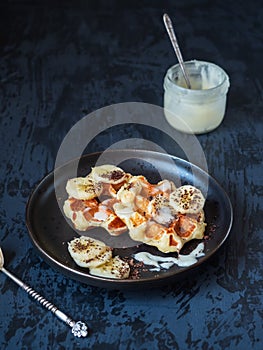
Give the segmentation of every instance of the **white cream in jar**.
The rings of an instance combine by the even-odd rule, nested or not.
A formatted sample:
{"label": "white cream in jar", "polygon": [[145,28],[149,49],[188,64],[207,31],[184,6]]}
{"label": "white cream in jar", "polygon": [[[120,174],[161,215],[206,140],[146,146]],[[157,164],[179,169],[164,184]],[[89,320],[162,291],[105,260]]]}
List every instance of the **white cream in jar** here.
{"label": "white cream in jar", "polygon": [[224,70],[215,64],[207,62],[194,60],[185,63],[186,70],[188,74],[191,85],[191,89],[187,88],[180,66],[176,65],[168,69],[164,81],[164,110],[165,116],[170,125],[176,129],[185,132],[199,134],[211,131],[220,125],[223,119],[225,113],[227,93],[230,85],[228,76]]}

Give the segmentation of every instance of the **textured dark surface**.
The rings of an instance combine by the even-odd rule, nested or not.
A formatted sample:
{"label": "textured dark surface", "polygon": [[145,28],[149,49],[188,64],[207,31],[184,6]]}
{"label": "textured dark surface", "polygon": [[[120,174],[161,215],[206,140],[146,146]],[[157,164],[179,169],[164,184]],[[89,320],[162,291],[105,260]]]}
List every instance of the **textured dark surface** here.
{"label": "textured dark surface", "polygon": [[[17,1],[0,2],[0,121],[1,125],[0,158],[0,241],[5,254],[6,267],[74,318],[85,319],[92,331],[88,339],[74,339],[67,326],[30,299],[26,294],[3,275],[0,276],[0,349],[22,349],[181,349],[215,350],[222,349],[252,349],[259,350],[263,348],[262,325],[262,185],[263,87],[262,67],[263,47],[262,6],[261,1],[153,1]],[[221,126],[213,132],[198,137],[206,155],[210,174],[216,178],[229,195],[234,207],[234,224],[230,236],[219,252],[190,277],[174,284],[152,290],[137,292],[102,290],[70,280],[48,266],[32,247],[25,224],[25,209],[28,197],[39,180],[53,169],[58,149],[69,129],[86,114],[113,103],[134,101],[151,103],[162,106],[163,94],[163,77],[167,68],[176,61],[162,23],[162,15],[166,10],[176,23],[176,29],[185,59],[195,58],[215,62],[228,72],[231,82],[226,116]],[[103,133],[87,148],[90,152],[103,150],[121,137],[147,137],[147,131],[133,125]],[[173,153],[173,145],[167,141],[165,145],[168,153]],[[150,137],[158,139],[158,135],[151,131]]]}

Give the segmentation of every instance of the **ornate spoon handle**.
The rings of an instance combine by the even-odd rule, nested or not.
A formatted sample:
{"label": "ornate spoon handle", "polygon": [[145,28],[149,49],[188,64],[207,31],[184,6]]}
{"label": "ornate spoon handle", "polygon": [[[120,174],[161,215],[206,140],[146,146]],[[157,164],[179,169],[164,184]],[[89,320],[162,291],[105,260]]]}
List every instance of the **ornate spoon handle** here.
{"label": "ornate spoon handle", "polygon": [[31,297],[37,301],[47,309],[53,313],[61,320],[71,327],[72,329],[72,333],[77,337],[86,337],[88,334],[88,328],[84,322],[80,321],[75,322],[71,318],[61,311],[54,305],[39,294],[33,289],[19,279],[3,267],[2,266],[1,271],[4,273],[9,277],[17,284],[27,292]]}

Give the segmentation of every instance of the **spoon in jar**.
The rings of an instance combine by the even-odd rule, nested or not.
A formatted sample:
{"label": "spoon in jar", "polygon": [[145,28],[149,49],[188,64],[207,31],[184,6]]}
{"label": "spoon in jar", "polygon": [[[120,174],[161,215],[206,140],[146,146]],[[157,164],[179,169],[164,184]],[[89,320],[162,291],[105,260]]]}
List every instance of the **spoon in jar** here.
{"label": "spoon in jar", "polygon": [[74,321],[68,316],[61,311],[54,305],[48,301],[30,287],[24,283],[19,279],[7,270],[4,267],[4,258],[1,247],[0,248],[0,269],[4,274],[10,278],[18,285],[28,293],[31,297],[37,301],[47,309],[56,315],[59,319],[63,321],[72,328],[72,333],[77,337],[86,337],[88,334],[88,329],[85,323],[80,321],[76,322]]}
{"label": "spoon in jar", "polygon": [[191,86],[189,78],[185,69],[185,67],[181,52],[177,41],[175,33],[173,27],[170,17],[166,14],[163,15],[163,20],[167,31],[171,42],[179,62],[180,67],[182,71],[183,75],[184,78],[188,89],[191,89]]}

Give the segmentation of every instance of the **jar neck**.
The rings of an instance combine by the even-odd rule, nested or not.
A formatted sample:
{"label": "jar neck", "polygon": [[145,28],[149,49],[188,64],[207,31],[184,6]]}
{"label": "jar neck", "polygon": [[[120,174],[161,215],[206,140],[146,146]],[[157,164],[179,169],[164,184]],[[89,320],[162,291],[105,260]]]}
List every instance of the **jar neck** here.
{"label": "jar neck", "polygon": [[[190,78],[199,80],[197,89],[189,89],[182,86],[182,80],[183,80],[181,72],[179,65],[172,66],[167,72],[164,79],[164,90],[178,96],[178,98],[182,99],[191,100],[199,100],[203,99],[210,100],[217,99],[221,96],[226,95],[227,92],[230,85],[228,75],[219,67],[211,63],[204,62],[200,61],[190,61],[185,63],[190,77]],[[210,69],[204,69],[209,65]]]}

